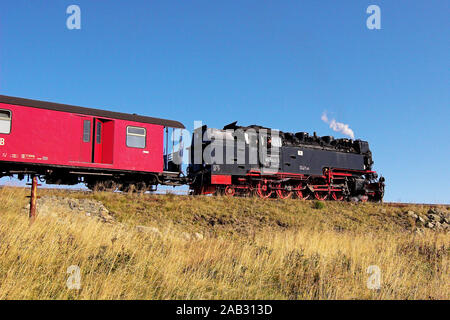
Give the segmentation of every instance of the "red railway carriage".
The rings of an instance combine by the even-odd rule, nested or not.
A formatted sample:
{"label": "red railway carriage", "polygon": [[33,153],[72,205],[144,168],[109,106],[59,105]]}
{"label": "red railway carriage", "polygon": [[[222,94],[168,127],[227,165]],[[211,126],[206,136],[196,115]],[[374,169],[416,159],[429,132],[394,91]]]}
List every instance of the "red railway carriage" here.
{"label": "red railway carriage", "polygon": [[168,129],[184,129],[183,124],[177,121],[142,116],[33,100],[4,96],[0,95],[0,176],[9,176],[17,174],[19,178],[36,173],[49,183],[66,184],[86,183],[89,188],[151,189],[158,184],[181,184],[181,167],[169,159],[174,156],[164,149],[164,130],[168,139]]}

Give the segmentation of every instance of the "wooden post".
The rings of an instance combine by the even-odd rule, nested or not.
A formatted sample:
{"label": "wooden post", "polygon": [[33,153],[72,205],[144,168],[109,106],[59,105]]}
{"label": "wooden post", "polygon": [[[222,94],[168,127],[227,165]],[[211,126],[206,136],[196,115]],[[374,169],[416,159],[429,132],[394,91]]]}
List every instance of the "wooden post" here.
{"label": "wooden post", "polygon": [[33,223],[36,218],[36,209],[37,191],[37,187],[38,185],[37,180],[37,176],[33,176],[32,181],[31,189],[30,206],[30,211],[29,216],[30,220],[30,224]]}

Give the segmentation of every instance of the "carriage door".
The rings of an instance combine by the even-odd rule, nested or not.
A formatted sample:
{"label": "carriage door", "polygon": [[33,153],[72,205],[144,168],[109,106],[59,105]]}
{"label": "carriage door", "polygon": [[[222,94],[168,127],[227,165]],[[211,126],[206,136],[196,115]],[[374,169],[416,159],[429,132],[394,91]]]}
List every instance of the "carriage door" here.
{"label": "carriage door", "polygon": [[75,161],[85,162],[90,163],[92,160],[92,146],[93,118],[81,116],[81,120],[82,134],[80,148],[78,156],[74,155],[75,157]]}
{"label": "carriage door", "polygon": [[112,120],[103,119],[95,118],[94,121],[93,133],[92,156],[92,162],[96,163],[111,164],[113,163],[113,154],[114,132],[114,121]]}

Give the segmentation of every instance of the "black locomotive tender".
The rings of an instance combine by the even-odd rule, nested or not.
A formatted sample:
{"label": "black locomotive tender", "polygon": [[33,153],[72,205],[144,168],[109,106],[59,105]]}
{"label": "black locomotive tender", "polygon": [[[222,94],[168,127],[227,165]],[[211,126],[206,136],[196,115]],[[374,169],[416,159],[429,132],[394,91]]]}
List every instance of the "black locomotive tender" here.
{"label": "black locomotive tender", "polygon": [[[235,122],[225,126],[222,130],[209,128],[204,126],[194,131],[190,153],[191,160],[187,170],[192,194],[223,194],[229,196],[246,196],[255,194],[262,198],[289,198],[294,196],[300,199],[337,200],[381,201],[384,194],[384,178],[377,175],[372,169],[373,161],[368,142],[360,140],[342,139],[335,139],[331,136],[318,137],[315,132],[313,136],[303,132],[292,133],[277,131],[275,135],[270,129],[254,125],[246,127],[237,126]],[[195,154],[203,154],[206,148],[218,150],[223,147],[223,160],[218,164],[201,158],[201,163],[196,163]],[[239,155],[245,155],[245,161],[236,161]],[[263,148],[268,152],[260,153]],[[271,149],[274,144],[277,148]],[[260,154],[267,155],[262,158]]]}

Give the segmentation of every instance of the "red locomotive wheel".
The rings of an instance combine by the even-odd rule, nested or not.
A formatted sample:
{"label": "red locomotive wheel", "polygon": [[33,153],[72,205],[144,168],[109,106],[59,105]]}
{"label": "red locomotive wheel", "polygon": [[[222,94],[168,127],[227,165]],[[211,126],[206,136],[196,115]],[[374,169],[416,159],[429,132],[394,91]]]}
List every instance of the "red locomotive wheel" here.
{"label": "red locomotive wheel", "polygon": [[256,191],[259,197],[264,199],[268,198],[272,195],[273,191],[274,190],[270,190],[267,184],[259,182],[257,186],[257,190]]}
{"label": "red locomotive wheel", "polygon": [[227,186],[225,189],[225,195],[231,197],[233,197],[234,196],[236,191],[234,187],[230,186]]}
{"label": "red locomotive wheel", "polygon": [[302,190],[303,186],[304,185],[300,184],[297,186],[297,190],[295,191],[297,198],[303,200],[307,200],[309,199],[311,194],[306,189]]}
{"label": "red locomotive wheel", "polygon": [[332,194],[332,198],[336,201],[342,201],[344,198],[344,194],[342,192],[338,191],[334,191]]}
{"label": "red locomotive wheel", "polygon": [[317,200],[321,200],[322,201],[327,199],[328,197],[328,193],[325,191],[316,191],[315,190],[314,195]]}
{"label": "red locomotive wheel", "polygon": [[248,186],[244,189],[242,189],[242,195],[246,197],[250,197],[254,195],[254,191],[251,186]]}
{"label": "red locomotive wheel", "polygon": [[276,190],[277,196],[281,199],[286,199],[291,197],[293,193],[294,192],[284,189],[283,187],[280,183],[277,187],[278,189]]}

